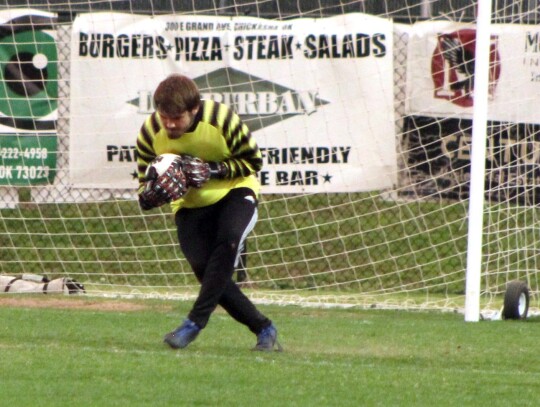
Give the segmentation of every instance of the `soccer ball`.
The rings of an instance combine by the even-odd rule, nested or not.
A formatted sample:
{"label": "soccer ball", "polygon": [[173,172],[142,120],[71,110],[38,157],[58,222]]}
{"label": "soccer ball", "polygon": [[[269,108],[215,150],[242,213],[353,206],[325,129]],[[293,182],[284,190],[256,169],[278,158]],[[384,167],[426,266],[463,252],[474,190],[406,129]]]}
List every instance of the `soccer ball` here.
{"label": "soccer ball", "polygon": [[178,155],[169,153],[165,153],[154,158],[150,163],[146,170],[145,177],[147,181],[153,181],[166,172],[171,166],[175,161],[179,161],[182,158]]}

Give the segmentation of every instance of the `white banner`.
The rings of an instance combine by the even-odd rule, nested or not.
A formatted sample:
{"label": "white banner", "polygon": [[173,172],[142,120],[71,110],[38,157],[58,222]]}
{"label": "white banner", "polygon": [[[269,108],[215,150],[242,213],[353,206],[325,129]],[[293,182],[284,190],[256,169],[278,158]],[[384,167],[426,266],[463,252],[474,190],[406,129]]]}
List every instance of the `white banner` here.
{"label": "white banner", "polygon": [[[476,36],[475,27],[471,25],[440,21],[417,23],[412,27],[408,50],[407,113],[418,115],[471,118],[473,110],[475,40]],[[540,30],[537,26],[510,24],[508,25],[491,25],[488,116],[490,120],[524,123],[540,123],[540,35]]]}
{"label": "white banner", "polygon": [[153,111],[152,96],[156,85],[171,72],[180,72],[194,79],[201,89],[204,98],[211,98],[232,106],[251,129],[263,153],[264,169],[259,175],[265,193],[332,192],[360,191],[387,188],[395,184],[396,164],[393,95],[392,21],[360,14],[352,14],[323,19],[299,19],[288,21],[277,21],[246,17],[174,16],[149,17],[114,13],[80,14],[74,21],[71,46],[70,171],[73,184],[78,187],[113,188],[135,188],[135,139],[144,119]]}

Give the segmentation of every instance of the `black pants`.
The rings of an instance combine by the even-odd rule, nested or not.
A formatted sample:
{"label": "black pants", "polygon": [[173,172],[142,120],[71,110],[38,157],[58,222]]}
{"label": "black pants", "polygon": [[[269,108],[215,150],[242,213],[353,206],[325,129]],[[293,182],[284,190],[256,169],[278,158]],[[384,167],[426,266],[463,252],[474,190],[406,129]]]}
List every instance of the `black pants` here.
{"label": "black pants", "polygon": [[177,227],[180,247],[201,285],[199,295],[187,317],[203,329],[207,324],[210,316],[217,306],[221,305],[234,319],[243,324],[256,334],[272,322],[260,313],[232,279],[246,237],[253,228],[257,219],[257,202],[253,192],[247,188],[232,189],[222,200],[210,206],[192,209],[184,208],[178,211],[175,219]]}

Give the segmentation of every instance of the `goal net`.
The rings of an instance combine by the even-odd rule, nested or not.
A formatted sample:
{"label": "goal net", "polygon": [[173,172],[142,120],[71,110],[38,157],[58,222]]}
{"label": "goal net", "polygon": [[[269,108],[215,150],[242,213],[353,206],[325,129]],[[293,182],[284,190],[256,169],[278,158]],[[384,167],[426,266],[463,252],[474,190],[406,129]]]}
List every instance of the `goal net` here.
{"label": "goal net", "polygon": [[469,215],[483,218],[481,280],[481,308],[500,309],[507,282],[518,279],[528,283],[537,307],[538,232],[537,185],[540,160],[540,115],[537,108],[540,83],[540,12],[535,2],[494,1],[490,31],[488,107],[484,208],[481,214],[469,214],[471,151],[475,83],[476,5],[464,0],[283,2],[250,1],[148,2],[46,2],[28,10],[26,2],[12,1],[10,7],[0,7],[0,92],[0,275],[33,274],[76,279],[91,295],[192,298],[199,287],[179,248],[173,218],[168,207],[143,213],[136,202],[136,135],[143,121],[152,111],[152,93],[158,82],[173,71],[193,77],[205,97],[231,105],[249,126],[263,153],[264,169],[257,175],[262,185],[258,224],[250,236],[235,278],[255,301],[322,306],[386,307],[460,310],[464,307]]}

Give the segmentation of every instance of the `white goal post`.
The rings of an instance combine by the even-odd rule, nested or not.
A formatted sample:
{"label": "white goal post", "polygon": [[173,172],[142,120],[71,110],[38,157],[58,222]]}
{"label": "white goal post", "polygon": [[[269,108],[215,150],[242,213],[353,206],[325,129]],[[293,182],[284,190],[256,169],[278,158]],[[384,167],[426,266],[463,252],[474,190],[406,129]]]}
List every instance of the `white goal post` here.
{"label": "white goal post", "polygon": [[467,252],[466,287],[465,320],[475,322],[480,319],[480,301],[482,254],[483,217],[486,171],[485,165],[486,155],[488,103],[490,56],[491,0],[478,2],[478,14],[476,28],[475,63],[474,72],[486,72],[486,75],[474,75],[474,91],[473,95],[474,103],[473,115],[470,192],[470,198],[468,214],[469,222]]}
{"label": "white goal post", "polygon": [[264,168],[258,175],[262,185],[258,224],[248,239],[243,265],[235,276],[254,301],[324,306],[459,310],[468,321],[478,321],[481,313],[500,309],[507,283],[518,279],[529,284],[532,308],[537,307],[538,279],[540,172],[540,36],[540,11],[535,2],[502,0],[474,3],[464,0],[418,1],[333,0],[325,2],[253,1],[146,2],[134,0],[127,2],[34,2],[31,10],[22,0],[0,7],[0,195],[0,276],[35,274],[55,278],[70,278],[84,284],[87,295],[192,298],[199,287],[178,247],[174,221],[167,207],[144,214],[136,203],[135,140],[140,125],[152,109],[152,90],[170,72],[181,72],[195,79],[204,96],[231,105],[250,127],[263,153]]}

